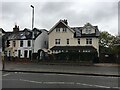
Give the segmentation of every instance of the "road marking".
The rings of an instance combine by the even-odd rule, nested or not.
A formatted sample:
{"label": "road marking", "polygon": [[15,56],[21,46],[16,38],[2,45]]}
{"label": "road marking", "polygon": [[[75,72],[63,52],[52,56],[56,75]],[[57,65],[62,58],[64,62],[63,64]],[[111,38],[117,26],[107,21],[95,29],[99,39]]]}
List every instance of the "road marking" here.
{"label": "road marking", "polygon": [[91,86],[103,88],[111,88],[111,87],[98,85],[94,85],[82,83],[76,83],[76,84],[88,86]]}
{"label": "road marking", "polygon": [[54,75],[52,76],[56,75],[57,77],[57,75],[66,76],[79,76],[90,77],[94,77],[92,78],[97,77],[100,78],[98,77],[102,78],[100,77],[109,78],[120,78],[118,77],[113,77],[107,76],[109,77],[101,76],[94,76],[82,75],[76,75],[64,74],[43,74],[46,75],[52,75],[50,76]]}
{"label": "road marking", "polygon": [[[69,84],[73,85],[76,84],[81,85],[94,87],[105,88],[110,88],[112,87],[98,85],[94,85],[82,83],[69,82],[41,82],[28,80],[22,79],[19,80],[22,81],[33,83],[46,84]],[[114,86],[114,88],[115,88],[115,87]],[[117,87],[116,86],[116,88],[117,88]]]}
{"label": "road marking", "polygon": [[22,81],[33,83],[46,84],[76,84],[73,82],[41,82],[29,80],[21,79],[19,80]]}
{"label": "road marking", "polygon": [[34,83],[37,83],[42,84],[42,82],[34,81],[22,79],[19,80],[22,81]]}
{"label": "road marking", "polygon": [[6,76],[10,75],[10,73],[6,73],[8,74],[1,75],[5,77]]}
{"label": "road marking", "polygon": [[43,82],[43,84],[76,84],[73,82]]}

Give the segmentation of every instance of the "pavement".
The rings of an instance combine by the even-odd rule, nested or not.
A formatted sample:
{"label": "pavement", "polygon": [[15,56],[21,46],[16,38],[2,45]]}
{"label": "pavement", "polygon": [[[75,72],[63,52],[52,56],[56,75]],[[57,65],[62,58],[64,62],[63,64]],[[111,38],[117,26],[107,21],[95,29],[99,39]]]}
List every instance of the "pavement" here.
{"label": "pavement", "polygon": [[86,65],[78,65],[72,64],[74,65],[58,64],[54,63],[50,64],[49,62],[49,64],[37,63],[27,63],[23,62],[25,63],[21,62],[23,63],[13,62],[7,62],[6,64],[5,62],[5,67],[4,71],[11,72],[26,72],[41,73],[52,73],[65,74],[69,74],[84,75],[102,76],[109,76],[116,77],[120,77],[120,65],[118,64],[100,63],[98,64]]}

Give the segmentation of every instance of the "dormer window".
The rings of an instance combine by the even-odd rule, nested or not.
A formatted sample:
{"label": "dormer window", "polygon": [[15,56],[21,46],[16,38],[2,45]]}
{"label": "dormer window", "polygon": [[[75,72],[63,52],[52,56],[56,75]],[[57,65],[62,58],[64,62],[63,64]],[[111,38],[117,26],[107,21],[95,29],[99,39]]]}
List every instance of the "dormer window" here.
{"label": "dormer window", "polygon": [[60,28],[56,28],[56,32],[60,32]]}
{"label": "dormer window", "polygon": [[89,27],[86,28],[86,33],[89,34],[91,33],[91,28]]}

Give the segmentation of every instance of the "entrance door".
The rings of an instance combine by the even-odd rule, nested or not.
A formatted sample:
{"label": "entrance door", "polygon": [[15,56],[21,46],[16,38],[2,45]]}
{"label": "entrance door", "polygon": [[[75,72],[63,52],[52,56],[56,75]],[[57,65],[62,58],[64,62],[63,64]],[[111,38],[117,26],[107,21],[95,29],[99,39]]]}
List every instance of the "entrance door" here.
{"label": "entrance door", "polygon": [[29,49],[29,57],[31,60],[32,53],[31,49],[30,51]]}
{"label": "entrance door", "polygon": [[21,50],[18,50],[18,56],[20,59],[21,54]]}
{"label": "entrance door", "polygon": [[24,52],[24,58],[27,58],[28,51],[26,49]]}

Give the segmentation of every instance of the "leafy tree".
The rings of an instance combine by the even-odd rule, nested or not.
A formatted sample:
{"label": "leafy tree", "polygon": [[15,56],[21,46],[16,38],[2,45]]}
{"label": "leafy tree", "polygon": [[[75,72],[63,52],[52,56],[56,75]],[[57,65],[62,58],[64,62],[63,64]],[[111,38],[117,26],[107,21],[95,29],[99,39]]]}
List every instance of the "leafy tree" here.
{"label": "leafy tree", "polygon": [[115,36],[112,35],[107,32],[108,31],[102,31],[104,32],[100,32],[99,42],[100,48],[100,53],[112,53],[112,49],[114,44],[113,41],[115,40]]}

